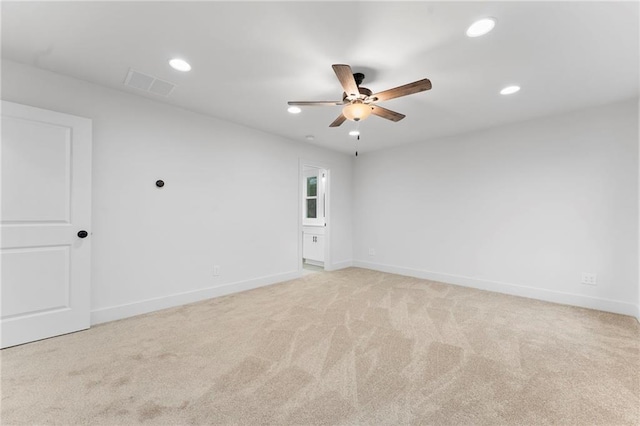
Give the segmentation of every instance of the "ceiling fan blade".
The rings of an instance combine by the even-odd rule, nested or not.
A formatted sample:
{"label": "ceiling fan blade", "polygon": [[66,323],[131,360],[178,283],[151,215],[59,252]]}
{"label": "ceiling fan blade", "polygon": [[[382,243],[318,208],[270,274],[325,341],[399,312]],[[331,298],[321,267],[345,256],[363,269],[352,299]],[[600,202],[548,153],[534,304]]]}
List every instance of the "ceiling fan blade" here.
{"label": "ceiling fan blade", "polygon": [[341,113],[329,126],[330,127],[337,127],[339,126],[346,121],[346,117]]}
{"label": "ceiling fan blade", "polygon": [[395,98],[409,95],[423,91],[431,89],[432,87],[430,80],[427,79],[423,79],[418,81],[394,88],[377,93],[370,96],[370,98],[377,98],[373,101],[376,102],[383,101]]}
{"label": "ceiling fan blade", "polygon": [[372,114],[376,115],[383,118],[396,122],[397,122],[405,118],[405,115],[390,110],[376,105],[372,105]]}
{"label": "ceiling fan blade", "polygon": [[288,105],[297,106],[331,106],[342,105],[346,102],[342,101],[290,101],[289,100]]}
{"label": "ceiling fan blade", "polygon": [[359,96],[360,94],[358,87],[354,78],[352,70],[349,65],[339,64],[333,64],[332,67],[344,90],[344,91],[348,96],[351,95]]}

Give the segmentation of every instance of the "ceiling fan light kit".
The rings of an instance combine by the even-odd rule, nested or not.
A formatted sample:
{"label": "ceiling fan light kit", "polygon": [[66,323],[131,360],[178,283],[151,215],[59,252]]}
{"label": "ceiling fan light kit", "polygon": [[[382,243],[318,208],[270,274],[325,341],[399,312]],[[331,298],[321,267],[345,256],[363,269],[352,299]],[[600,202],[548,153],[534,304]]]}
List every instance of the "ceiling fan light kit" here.
{"label": "ceiling fan light kit", "polygon": [[347,105],[343,108],[342,113],[348,120],[354,121],[358,121],[366,119],[372,112],[371,106],[365,104],[360,101],[355,101]]}

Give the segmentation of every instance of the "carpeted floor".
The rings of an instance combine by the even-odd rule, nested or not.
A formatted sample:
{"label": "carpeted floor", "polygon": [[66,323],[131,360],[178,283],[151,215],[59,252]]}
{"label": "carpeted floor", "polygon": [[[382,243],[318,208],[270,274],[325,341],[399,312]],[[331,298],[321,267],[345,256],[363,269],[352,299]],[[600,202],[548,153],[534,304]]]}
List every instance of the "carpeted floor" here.
{"label": "carpeted floor", "polygon": [[94,327],[89,330],[2,351],[2,424],[283,424],[508,424],[615,425],[640,423],[640,326],[634,318],[553,304],[355,268],[335,272],[311,274],[294,281]]}

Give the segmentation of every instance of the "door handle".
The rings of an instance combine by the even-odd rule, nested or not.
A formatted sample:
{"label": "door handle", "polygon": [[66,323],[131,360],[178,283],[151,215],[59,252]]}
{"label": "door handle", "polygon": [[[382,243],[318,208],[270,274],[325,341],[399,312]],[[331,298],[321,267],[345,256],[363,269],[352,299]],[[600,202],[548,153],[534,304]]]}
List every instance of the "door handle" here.
{"label": "door handle", "polygon": [[88,236],[88,232],[84,230],[82,230],[78,232],[77,235],[80,238],[86,238]]}

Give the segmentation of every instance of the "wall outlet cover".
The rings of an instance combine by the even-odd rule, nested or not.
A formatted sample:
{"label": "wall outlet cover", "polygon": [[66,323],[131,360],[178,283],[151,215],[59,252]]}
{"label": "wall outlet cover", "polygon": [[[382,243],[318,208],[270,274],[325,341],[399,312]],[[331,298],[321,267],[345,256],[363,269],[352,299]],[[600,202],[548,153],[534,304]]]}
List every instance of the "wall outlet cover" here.
{"label": "wall outlet cover", "polygon": [[593,286],[597,285],[597,274],[593,273],[583,272],[582,275],[582,284],[589,285],[593,285]]}

